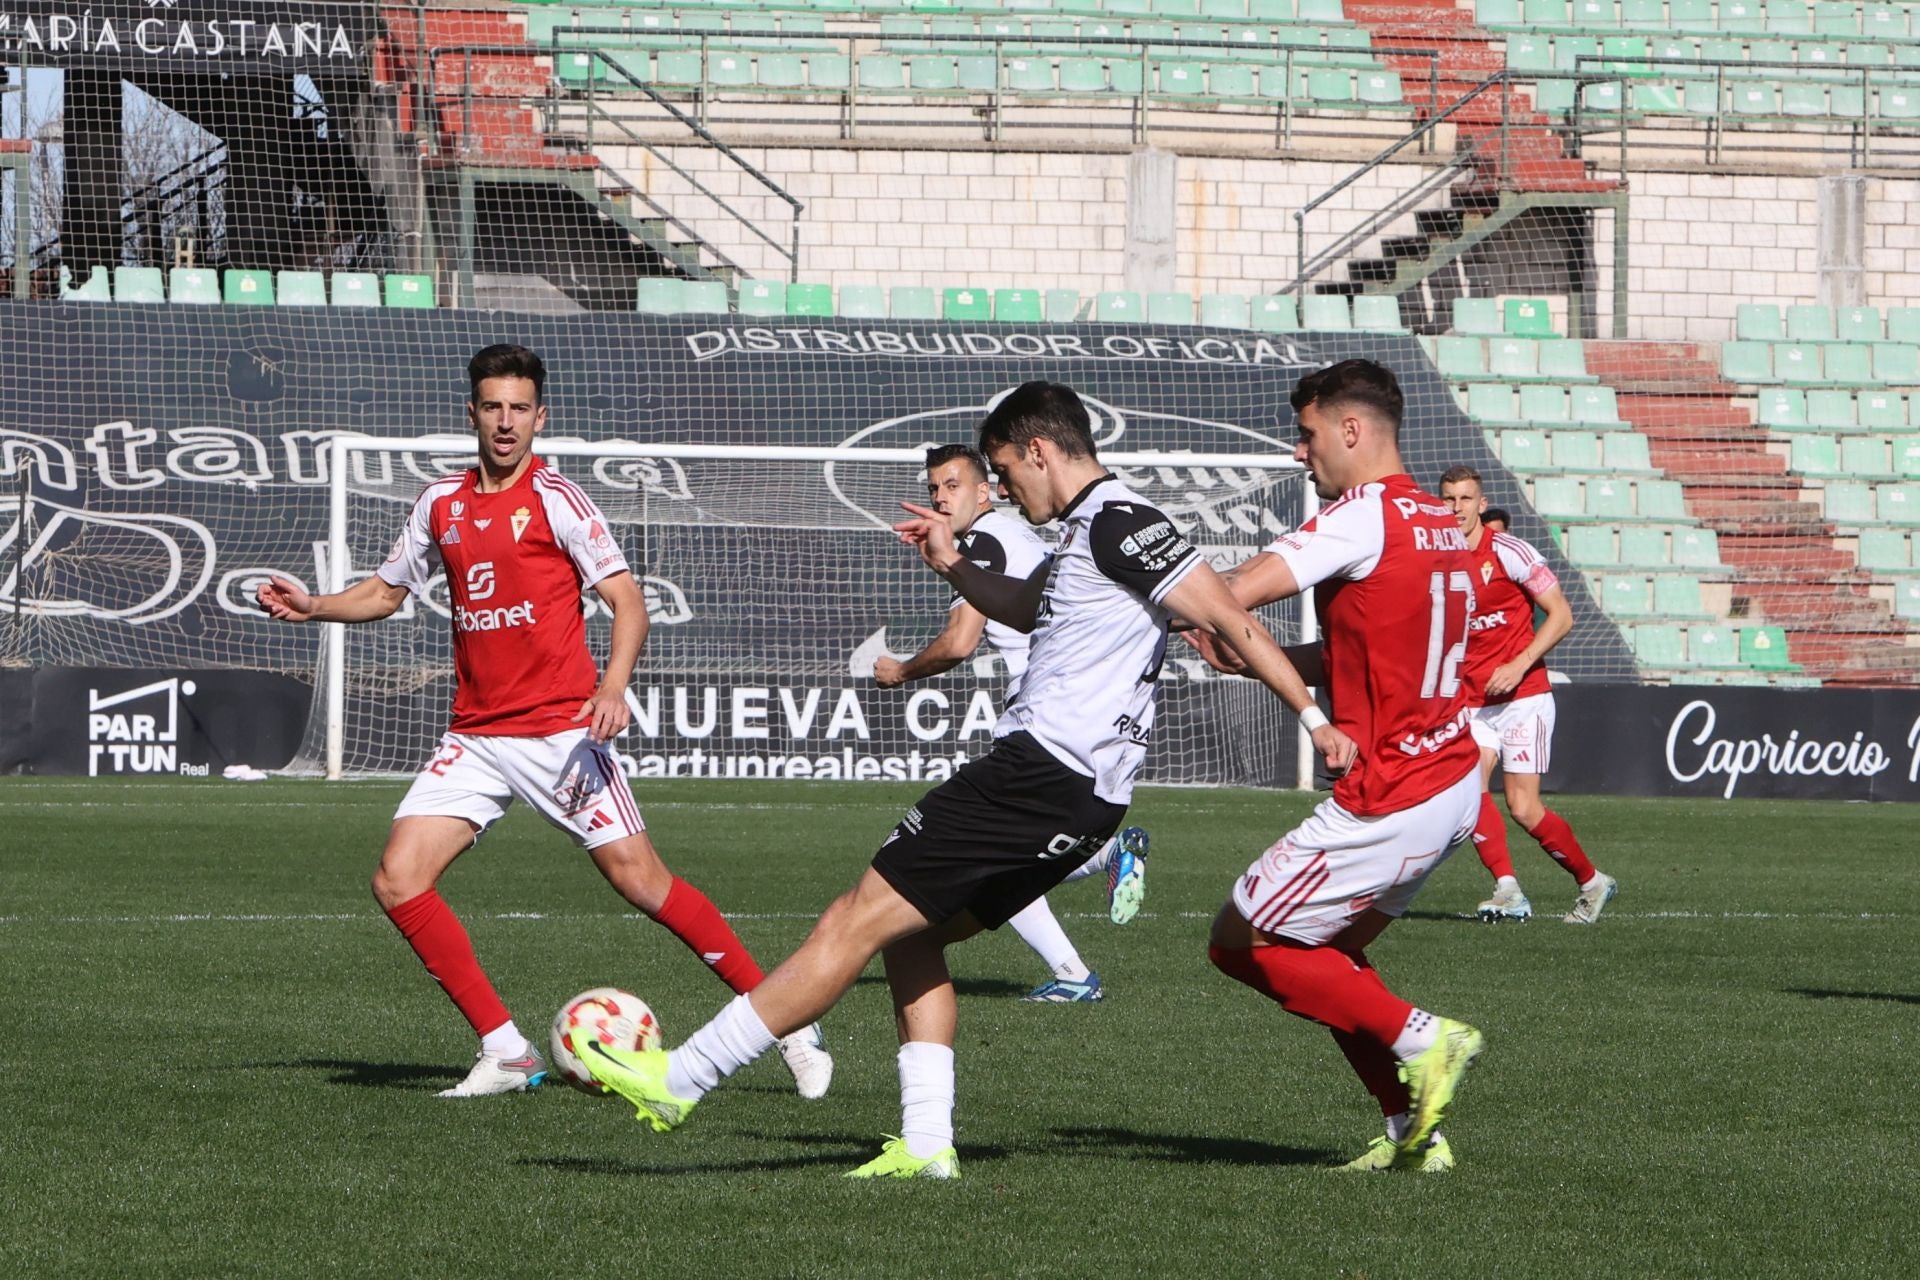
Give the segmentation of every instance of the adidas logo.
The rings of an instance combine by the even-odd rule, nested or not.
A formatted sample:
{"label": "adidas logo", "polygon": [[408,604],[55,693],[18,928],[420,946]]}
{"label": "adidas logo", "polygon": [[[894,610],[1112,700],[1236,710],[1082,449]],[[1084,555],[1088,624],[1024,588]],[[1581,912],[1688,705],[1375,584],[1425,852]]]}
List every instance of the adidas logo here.
{"label": "adidas logo", "polygon": [[596,809],[587,824],[589,830],[597,830],[612,825],[614,820],[602,809]]}
{"label": "adidas logo", "polygon": [[716,965],[725,958],[726,952],[704,952],[700,954],[702,960],[711,967]]}
{"label": "adidas logo", "polygon": [[454,545],[460,542],[458,526],[450,526],[442,536],[439,541],[441,545]]}

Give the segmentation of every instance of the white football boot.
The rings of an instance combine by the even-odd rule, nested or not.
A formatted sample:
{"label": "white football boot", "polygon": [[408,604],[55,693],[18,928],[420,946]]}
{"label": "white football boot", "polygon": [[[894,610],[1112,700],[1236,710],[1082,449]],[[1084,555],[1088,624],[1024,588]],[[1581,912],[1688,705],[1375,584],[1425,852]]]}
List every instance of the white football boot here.
{"label": "white football boot", "polygon": [[778,1040],[777,1044],[783,1059],[794,1077],[799,1097],[812,1100],[824,1097],[830,1086],[834,1065],[832,1057],[824,1048],[822,1033],[817,1022]]}
{"label": "white football boot", "polygon": [[527,1091],[537,1087],[547,1076],[547,1066],[538,1051],[529,1043],[523,1055],[509,1059],[483,1052],[477,1055],[475,1064],[463,1082],[435,1095],[442,1098],[469,1098]]}

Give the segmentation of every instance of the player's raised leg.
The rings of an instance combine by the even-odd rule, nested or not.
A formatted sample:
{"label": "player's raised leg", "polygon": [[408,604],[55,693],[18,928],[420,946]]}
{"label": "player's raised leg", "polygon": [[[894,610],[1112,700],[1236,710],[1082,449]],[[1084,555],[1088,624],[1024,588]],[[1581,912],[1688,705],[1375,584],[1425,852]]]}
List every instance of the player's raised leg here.
{"label": "player's raised leg", "polygon": [[1144,902],[1146,890],[1146,863],[1150,841],[1148,832],[1140,826],[1128,826],[1106,843],[1099,853],[1068,875],[1063,883],[1070,883],[1092,875],[1106,875],[1110,921],[1115,924],[1125,924],[1135,918]]}
{"label": "player's raised leg", "polygon": [[372,891],[380,906],[482,1041],[476,1060],[465,1081],[439,1094],[443,1097],[472,1097],[520,1091],[535,1087],[544,1077],[546,1067],[537,1051],[517,1028],[478,961],[465,928],[436,890],[439,877],[463,851],[472,846],[483,823],[452,816],[402,816],[395,820],[372,880]]}
{"label": "player's raised leg", "polygon": [[1054,914],[1046,898],[1041,896],[1008,921],[1009,925],[1049,968],[1052,977],[1022,997],[1027,1002],[1049,1003],[1094,1002],[1104,999],[1100,979],[1084,962]]}

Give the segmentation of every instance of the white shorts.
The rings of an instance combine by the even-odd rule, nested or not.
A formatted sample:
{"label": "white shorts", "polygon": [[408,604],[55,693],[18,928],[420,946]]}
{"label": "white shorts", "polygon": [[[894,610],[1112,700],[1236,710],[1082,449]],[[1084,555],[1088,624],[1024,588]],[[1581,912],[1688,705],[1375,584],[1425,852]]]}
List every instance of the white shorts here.
{"label": "white shorts", "polygon": [[1315,945],[1329,943],[1369,908],[1397,918],[1404,913],[1429,874],[1471,833],[1481,805],[1479,771],[1471,770],[1447,789],[1408,809],[1375,817],[1356,817],[1330,798],[1321,802],[1307,819],[1264,853],[1234,886],[1233,904],[1256,929]]}
{"label": "white shorts", "polygon": [[568,832],[578,844],[589,850],[646,830],[621,768],[604,745],[593,742],[584,728],[542,737],[521,737],[445,734],[433,760],[422,770],[397,809],[394,817],[443,816],[465,819],[483,831],[502,816],[515,798],[524,800],[552,824]]}
{"label": "white shorts", "polygon": [[1470,725],[1475,742],[1484,750],[1498,750],[1503,771],[1513,774],[1546,774],[1550,762],[1551,742],[1556,719],[1555,699],[1550,692],[1474,709]]}

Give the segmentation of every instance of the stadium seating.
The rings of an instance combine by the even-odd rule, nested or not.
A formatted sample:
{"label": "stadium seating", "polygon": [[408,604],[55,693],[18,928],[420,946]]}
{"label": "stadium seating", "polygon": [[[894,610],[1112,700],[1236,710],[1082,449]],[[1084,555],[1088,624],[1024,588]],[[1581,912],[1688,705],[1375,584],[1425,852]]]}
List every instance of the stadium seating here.
{"label": "stadium seating", "polygon": [[322,272],[287,270],[279,272],[276,283],[276,304],[282,306],[327,306],[327,288],[325,276]]}
{"label": "stadium seating", "polygon": [[347,272],[334,272],[330,282],[332,304],[336,307],[372,307],[381,305],[379,277],[371,273]]}
{"label": "stadium seating", "polygon": [[110,301],[112,296],[111,276],[107,267],[102,264],[90,267],[88,278],[84,284],[75,287],[72,282],[72,269],[63,263],[60,268],[60,298],[64,301]]}
{"label": "stadium seating", "polygon": [[275,287],[273,273],[266,271],[231,269],[224,272],[222,299],[227,305],[273,305],[275,301]]}
{"label": "stadium seating", "polygon": [[383,303],[388,308],[404,307],[430,308],[436,305],[434,282],[432,276],[418,275],[390,274],[384,278]]}
{"label": "stadium seating", "polygon": [[158,268],[119,266],[114,268],[112,293],[115,301],[135,303],[160,303],[166,301],[166,296],[163,272]]}

